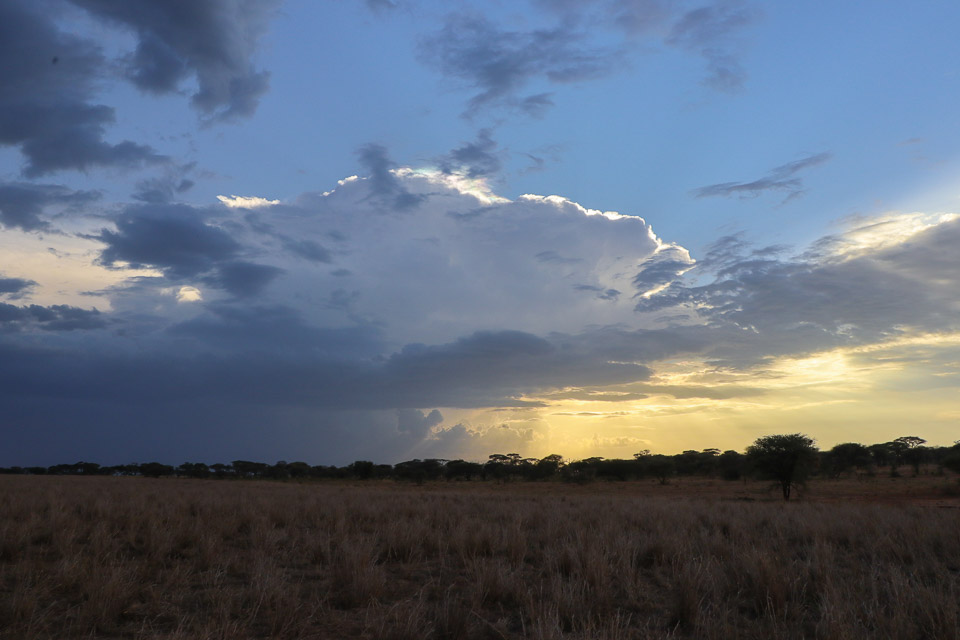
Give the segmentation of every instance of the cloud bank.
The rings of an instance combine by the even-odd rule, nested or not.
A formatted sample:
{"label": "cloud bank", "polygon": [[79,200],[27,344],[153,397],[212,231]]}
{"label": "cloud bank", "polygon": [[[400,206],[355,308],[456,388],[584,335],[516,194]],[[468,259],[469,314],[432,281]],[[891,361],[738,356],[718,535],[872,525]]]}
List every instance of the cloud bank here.
{"label": "cloud bank", "polygon": [[[0,408],[14,416],[37,411],[47,436],[67,438],[56,417],[73,411],[70,430],[103,432],[104,411],[120,402],[131,411],[177,420],[171,432],[200,455],[235,431],[238,454],[253,455],[242,443],[263,441],[265,419],[278,444],[304,437],[326,443],[329,460],[344,461],[367,444],[366,455],[394,459],[408,453],[470,451],[497,443],[549,442],[550,424],[536,412],[559,402],[642,403],[651,396],[714,401],[755,397],[765,391],[749,384],[710,384],[708,380],[679,381],[667,375],[676,359],[700,362],[710,369],[748,374],[778,358],[891,342],[913,335],[957,332],[960,217],[912,214],[862,220],[789,258],[784,247],[753,248],[740,237],[723,238],[698,262],[682,246],[661,240],[643,218],[589,209],[559,196],[526,195],[511,201],[492,193],[482,179],[436,169],[414,170],[393,165],[382,146],[365,147],[368,175],[342,180],[336,188],[261,206],[260,198],[236,198],[202,207],[179,204],[130,204],[111,215],[111,223],[84,237],[97,248],[88,268],[131,272],[125,283],[97,294],[110,300],[111,311],[28,304],[30,295],[46,287],[41,276],[7,273],[0,281],[4,293],[28,302],[0,306]],[[486,411],[489,407],[522,412],[507,430],[457,421],[458,411]]]}

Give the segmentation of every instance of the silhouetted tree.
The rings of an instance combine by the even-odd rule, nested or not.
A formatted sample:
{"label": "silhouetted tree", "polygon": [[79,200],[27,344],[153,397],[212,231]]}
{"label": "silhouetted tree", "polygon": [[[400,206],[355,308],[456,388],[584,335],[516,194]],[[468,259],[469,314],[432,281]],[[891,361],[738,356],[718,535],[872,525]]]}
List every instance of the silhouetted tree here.
{"label": "silhouetted tree", "polygon": [[300,461],[296,461],[288,464],[289,476],[296,479],[309,477],[311,469],[307,463]]}
{"label": "silhouetted tree", "polygon": [[472,478],[480,476],[483,470],[483,466],[479,463],[465,461],[461,459],[448,461],[444,467],[444,475],[449,480],[471,480]]}
{"label": "silhouetted tree", "polygon": [[894,454],[889,443],[879,443],[868,446],[867,448],[876,466],[881,467],[892,466],[894,463]]}
{"label": "silhouetted tree", "polygon": [[171,476],[174,472],[174,466],[164,464],[157,462],[140,463],[140,473],[144,476],[158,478],[162,476]]}
{"label": "silhouetted tree", "polygon": [[204,463],[193,463],[185,462],[179,466],[176,470],[179,475],[192,478],[206,478],[210,476],[210,467]]}
{"label": "silhouetted tree", "polygon": [[676,473],[676,465],[674,460],[670,457],[661,454],[657,454],[649,457],[647,465],[648,472],[655,477],[661,485],[665,485],[669,483],[670,478]]}
{"label": "silhouetted tree", "polygon": [[248,478],[261,477],[268,468],[268,464],[264,463],[241,460],[236,460],[231,463],[235,473],[239,478]]}
{"label": "silhouetted tree", "polygon": [[349,465],[348,470],[349,474],[354,477],[361,480],[368,480],[374,477],[375,465],[372,461],[358,460]]}
{"label": "silhouetted tree", "polygon": [[960,440],[955,445],[949,449],[947,454],[941,459],[941,465],[945,468],[955,473],[960,474]]}
{"label": "silhouetted tree", "polygon": [[780,485],[784,499],[789,501],[793,488],[803,484],[817,462],[817,451],[814,440],[802,433],[783,435],[770,435],[759,438],[747,449],[747,458],[753,469],[763,477],[774,480]]}
{"label": "silhouetted tree", "polygon": [[735,450],[728,450],[717,456],[717,465],[722,479],[731,481],[738,480],[743,476],[744,460],[744,456]]}
{"label": "silhouetted tree", "polygon": [[919,471],[924,455],[924,450],[923,446],[926,442],[926,440],[917,436],[903,436],[896,439],[890,443],[898,464],[903,463],[910,464],[914,472],[914,476],[919,475]]}
{"label": "silhouetted tree", "polygon": [[867,447],[860,443],[839,443],[824,455],[825,466],[830,476],[835,478],[855,468],[860,469],[866,468],[871,464],[872,458],[870,452]]}
{"label": "silhouetted tree", "polygon": [[289,465],[285,460],[281,460],[272,465],[268,466],[263,472],[266,477],[283,480],[290,478]]}
{"label": "silhouetted tree", "polygon": [[557,476],[563,464],[563,458],[558,454],[550,454],[535,462],[532,469],[531,478],[538,479],[547,479]]}
{"label": "silhouetted tree", "polygon": [[418,485],[428,480],[436,480],[442,477],[446,460],[438,459],[415,459],[409,461],[401,462],[394,466],[394,474],[398,479],[415,481]]}

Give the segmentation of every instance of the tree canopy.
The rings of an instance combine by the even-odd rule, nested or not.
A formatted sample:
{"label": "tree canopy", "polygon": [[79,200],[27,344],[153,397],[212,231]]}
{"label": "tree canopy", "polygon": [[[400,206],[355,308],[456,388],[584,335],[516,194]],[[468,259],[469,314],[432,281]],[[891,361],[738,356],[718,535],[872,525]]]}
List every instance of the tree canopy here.
{"label": "tree canopy", "polygon": [[806,435],[798,434],[772,435],[760,437],[746,451],[748,460],[755,471],[760,475],[779,483],[785,500],[789,500],[794,487],[802,485],[816,464],[818,453],[814,440]]}

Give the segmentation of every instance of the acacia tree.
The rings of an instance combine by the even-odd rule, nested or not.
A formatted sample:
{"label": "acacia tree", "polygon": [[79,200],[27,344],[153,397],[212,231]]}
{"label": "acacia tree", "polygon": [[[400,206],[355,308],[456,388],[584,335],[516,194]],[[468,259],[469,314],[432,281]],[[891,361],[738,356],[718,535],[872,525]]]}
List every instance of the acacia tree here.
{"label": "acacia tree", "polygon": [[[922,445],[926,444],[926,440],[917,436],[902,436],[887,444],[894,453],[896,465],[905,462],[911,465],[914,472],[914,476],[919,475],[920,465],[923,458],[923,449]],[[896,467],[891,471],[891,475],[895,475]]]}
{"label": "acacia tree", "polygon": [[802,485],[816,463],[818,451],[814,440],[803,434],[771,435],[760,437],[746,451],[747,457],[753,469],[763,477],[776,481],[780,485],[784,500],[789,500],[794,487]]}

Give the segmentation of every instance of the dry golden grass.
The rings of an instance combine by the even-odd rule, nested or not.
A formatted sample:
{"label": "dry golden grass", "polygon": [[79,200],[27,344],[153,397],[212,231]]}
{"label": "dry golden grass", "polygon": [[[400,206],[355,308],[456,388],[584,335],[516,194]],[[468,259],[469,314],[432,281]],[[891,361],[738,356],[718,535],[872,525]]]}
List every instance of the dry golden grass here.
{"label": "dry golden grass", "polygon": [[[416,487],[374,482],[366,485],[9,476],[0,478],[0,638],[377,638],[392,639],[449,638],[960,638],[960,510],[839,499],[857,480],[811,487],[802,502],[787,504],[769,499],[764,484],[691,482],[662,487],[647,483],[593,485],[453,483]],[[902,483],[892,495],[923,498],[927,489],[904,493]],[[887,484],[879,478],[873,490],[880,496]]]}

